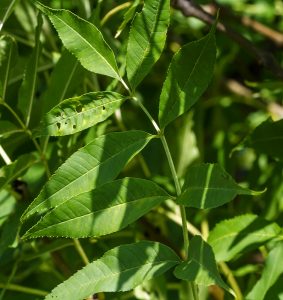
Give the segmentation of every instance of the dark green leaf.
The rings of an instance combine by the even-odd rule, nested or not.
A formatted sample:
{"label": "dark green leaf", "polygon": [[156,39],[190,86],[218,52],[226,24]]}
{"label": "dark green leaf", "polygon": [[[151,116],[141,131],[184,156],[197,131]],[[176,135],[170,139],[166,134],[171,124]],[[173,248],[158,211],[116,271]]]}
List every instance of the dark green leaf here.
{"label": "dark green leaf", "polygon": [[171,249],[164,245],[156,242],[144,241],[133,244],[121,245],[105,253],[103,257],[91,263],[76,273],[66,281],[55,288],[45,299],[57,299],[80,300],[96,293],[103,292],[126,291],[134,288],[145,281],[160,275],[175,266],[180,260],[176,254]]}
{"label": "dark green leaf", "polygon": [[190,281],[200,285],[209,286],[215,284],[233,293],[229,287],[224,283],[218,271],[215,259],[214,254],[209,244],[208,244],[199,236],[194,236],[190,241],[188,261],[183,262],[175,268],[174,274],[177,278]]}
{"label": "dark green leaf", "polygon": [[7,19],[11,13],[15,4],[16,4],[17,0],[1,0],[0,5],[0,31],[1,31],[4,24]]}
{"label": "dark green leaf", "polygon": [[171,198],[166,192],[153,182],[146,180],[134,178],[123,179],[107,183],[90,192],[84,193],[70,199],[57,207],[49,213],[44,216],[40,221],[25,234],[24,238],[33,238],[43,236],[57,236],[77,238],[86,237],[95,237],[115,232],[120,230],[132,223],[165,200]]}
{"label": "dark green leaf", "polygon": [[17,128],[14,124],[9,121],[0,121],[0,137],[2,136],[6,136],[17,132],[22,131],[21,129]]}
{"label": "dark green leaf", "polygon": [[250,292],[245,298],[245,299],[250,300],[261,300],[265,299],[265,296],[268,291],[274,284],[279,277],[279,276],[283,274],[283,266],[282,262],[283,252],[283,242],[276,244],[276,246],[270,252],[267,257],[261,278],[260,279],[253,288]]}
{"label": "dark green leaf", "polygon": [[255,249],[273,239],[279,238],[280,236],[281,229],[276,223],[268,221],[255,215],[249,214],[243,215],[228,220],[225,220],[217,224],[214,229],[209,233],[208,242],[212,247],[217,261],[228,261],[240,254],[250,250]]}
{"label": "dark green leaf", "polygon": [[129,37],[127,52],[127,61],[126,68],[129,81],[134,90],[148,73],[154,64],[159,58],[165,45],[167,29],[170,21],[170,0],[145,0],[142,12],[136,15],[132,25]]}
{"label": "dark green leaf", "polygon": [[69,11],[60,9],[52,9],[45,6],[38,2],[36,2],[36,7],[48,16],[56,29],[64,45],[69,51],[75,55],[82,65],[84,67],[90,71],[97,73],[106,75],[121,80],[118,70],[115,58],[113,52],[104,39],[101,33],[96,26],[81,18]]}
{"label": "dark green leaf", "polygon": [[16,179],[21,175],[37,161],[36,157],[32,154],[25,154],[23,155],[18,157],[18,159],[12,163],[1,168],[0,171],[0,178],[3,178],[3,181],[0,182],[0,189],[4,188],[5,186],[11,182]]}
{"label": "dark green leaf", "polygon": [[25,119],[25,123],[26,127],[28,127],[30,120],[33,106],[35,98],[35,92],[37,76],[37,72],[39,61],[41,49],[40,35],[43,21],[41,14],[38,14],[38,24],[36,29],[35,46],[33,51],[28,61],[24,75],[21,87],[19,91],[19,99],[18,106],[23,114]]}
{"label": "dark green leaf", "polygon": [[200,40],[190,43],[184,46],[175,54],[169,67],[167,77],[163,85],[163,86],[160,98],[159,111],[159,120],[161,128],[163,128],[176,118],[181,115],[193,106],[206,89],[212,77],[214,65],[216,57],[215,33],[215,24],[211,29],[210,33]]}
{"label": "dark green leaf", "polygon": [[232,200],[237,194],[257,195],[262,192],[256,192],[239,186],[226,171],[216,164],[202,164],[191,167],[187,172],[183,186],[182,193],[177,200],[178,203],[189,207],[194,207],[204,209],[214,208],[222,205]]}
{"label": "dark green leaf", "polygon": [[79,132],[96,124],[108,118],[122,104],[126,97],[120,94],[112,92],[92,92],[84,95],[64,100],[45,115],[39,130],[40,131],[35,133],[39,135],[62,136]]}
{"label": "dark green leaf", "polygon": [[271,121],[271,119],[268,119],[257,127],[247,139],[245,144],[253,148],[260,153],[264,153],[279,159],[283,162],[283,119],[275,122]]}
{"label": "dark green leaf", "polygon": [[128,161],[132,159],[137,153],[141,151],[154,136],[142,131],[129,131],[125,132],[114,132],[97,138],[87,145],[76,152],[59,168],[42,189],[39,195],[28,208],[23,217],[25,218],[35,213],[52,208],[81,193],[89,191],[101,185],[114,179],[119,173]]}

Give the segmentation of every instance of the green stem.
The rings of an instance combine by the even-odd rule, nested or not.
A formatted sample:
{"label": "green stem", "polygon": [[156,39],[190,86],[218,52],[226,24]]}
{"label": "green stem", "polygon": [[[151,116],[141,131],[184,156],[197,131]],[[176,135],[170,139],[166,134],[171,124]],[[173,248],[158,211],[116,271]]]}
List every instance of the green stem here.
{"label": "green stem", "polygon": [[36,289],[31,288],[18,285],[14,284],[10,284],[6,285],[5,283],[0,283],[0,288],[6,288],[8,290],[30,294],[40,296],[45,296],[49,293],[47,292],[42,290]]}
{"label": "green stem", "polygon": [[10,285],[10,283],[13,279],[16,273],[18,266],[19,260],[17,260],[14,265],[11,273],[6,283],[3,287],[2,291],[0,295],[0,300],[4,299],[4,296],[8,286]]}
{"label": "green stem", "polygon": [[85,252],[78,239],[73,239],[74,245],[78,253],[82,259],[82,261],[86,264],[84,265],[88,265],[90,262]]}

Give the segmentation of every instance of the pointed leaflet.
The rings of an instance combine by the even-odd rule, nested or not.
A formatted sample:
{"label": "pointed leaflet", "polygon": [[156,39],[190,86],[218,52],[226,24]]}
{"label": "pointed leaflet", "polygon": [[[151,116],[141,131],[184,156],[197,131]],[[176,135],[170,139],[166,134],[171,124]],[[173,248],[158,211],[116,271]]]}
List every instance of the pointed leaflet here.
{"label": "pointed leaflet", "polygon": [[121,80],[118,70],[115,58],[113,52],[109,46],[105,41],[101,33],[95,25],[81,18],[69,11],[61,9],[52,9],[37,2],[36,3],[37,8],[47,15],[56,29],[64,45],[71,53],[75,55],[82,65],[82,66],[90,71],[100,74],[103,74]]}
{"label": "pointed leaflet", "polygon": [[169,67],[167,77],[163,85],[163,86],[160,98],[159,111],[159,120],[161,128],[163,128],[176,118],[184,113],[193,106],[206,89],[212,77],[214,65],[216,57],[215,33],[215,24],[211,29],[210,33],[200,40],[190,43],[184,46],[175,54]]}
{"label": "pointed leaflet", "polygon": [[229,261],[238,255],[238,254],[246,252],[250,250],[255,249],[273,239],[279,238],[283,238],[282,233],[280,236],[281,228],[275,223],[271,222],[252,214],[246,214],[248,215],[243,215],[218,223],[210,233],[208,238],[208,242],[211,246],[214,252],[217,261]]}
{"label": "pointed leaflet", "polygon": [[186,206],[204,209],[214,208],[222,205],[232,200],[237,194],[257,195],[262,192],[255,192],[246,188],[239,186],[226,171],[216,164],[202,164],[191,167],[187,172],[183,186],[183,192],[177,199],[178,203]]}
{"label": "pointed leaflet", "polygon": [[106,292],[127,291],[132,289],[145,281],[160,275],[176,265],[180,260],[178,256],[171,249],[164,245],[156,242],[146,241],[142,241],[138,243],[118,246],[107,252],[99,259],[91,263],[58,286],[45,298],[46,300],[57,299],[80,300],[99,292]]}
{"label": "pointed leaflet", "polygon": [[252,147],[256,150],[261,153],[265,153],[279,159],[283,162],[283,119],[273,122],[269,119],[257,126],[255,129],[247,139],[245,144],[250,147]]}
{"label": "pointed leaflet", "polygon": [[132,223],[165,200],[171,198],[166,192],[153,182],[146,180],[135,178],[126,178],[107,183],[90,192],[84,193],[74,197],[63,203],[47,214],[33,227],[26,233],[24,237],[29,238],[44,236],[57,236],[77,238],[88,237],[96,237],[115,232],[120,230]]}
{"label": "pointed leaflet", "polygon": [[210,246],[199,236],[195,236],[190,240],[189,251],[188,249],[189,256],[188,261],[183,262],[175,268],[174,274],[177,278],[190,281],[200,285],[204,285],[207,286],[215,284],[225,289],[231,293],[231,290],[223,281],[218,271],[215,259],[214,254]]}
{"label": "pointed leaflet", "polygon": [[130,32],[127,51],[127,61],[126,68],[129,81],[134,90],[137,86],[148,73],[154,64],[159,59],[165,44],[167,29],[169,25],[170,17],[170,0],[145,0],[142,12],[136,15]]}
{"label": "pointed leaflet", "polygon": [[283,274],[283,266],[282,262],[283,252],[283,242],[276,245],[270,252],[267,257],[261,278],[256,284],[250,292],[245,298],[247,300],[263,300],[268,291],[275,283],[279,277],[279,276]]}
{"label": "pointed leaflet", "polygon": [[110,133],[97,138],[87,145],[76,152],[60,167],[45,185],[38,196],[28,208],[22,218],[26,218],[35,213],[52,208],[81,193],[89,191],[96,187],[114,179],[119,173],[128,161],[141,151],[154,136],[142,131],[136,131],[131,131]]}
{"label": "pointed leaflet", "polygon": [[0,32],[5,22],[11,13],[15,4],[18,1],[16,0],[1,0],[0,3]]}
{"label": "pointed leaflet", "polygon": [[96,124],[103,121],[113,114],[118,107],[122,104],[126,97],[120,94],[113,92],[93,92],[65,100],[59,104],[46,114],[38,131],[38,135],[62,136],[79,132]]}
{"label": "pointed leaflet", "polygon": [[41,14],[39,14],[37,19],[38,23],[36,30],[35,47],[28,61],[25,71],[23,79],[22,84],[19,91],[19,99],[18,106],[24,116],[25,122],[26,127],[28,127],[31,116],[33,104],[34,102],[36,83],[37,76],[37,72],[39,61],[41,49],[40,35],[43,21]]}

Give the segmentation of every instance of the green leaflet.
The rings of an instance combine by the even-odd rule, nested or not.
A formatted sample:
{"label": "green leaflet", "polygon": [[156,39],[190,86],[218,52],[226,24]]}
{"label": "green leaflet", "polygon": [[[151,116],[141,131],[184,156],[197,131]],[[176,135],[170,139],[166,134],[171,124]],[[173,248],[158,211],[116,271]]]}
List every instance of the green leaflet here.
{"label": "green leaflet", "polygon": [[65,49],[53,70],[51,74],[49,83],[46,92],[42,94],[42,102],[43,110],[42,108],[43,113],[46,113],[63,100],[74,95],[75,88],[81,83],[83,77],[82,74],[85,70],[79,63],[75,56]]}
{"label": "green leaflet", "polygon": [[270,119],[269,119],[257,126],[255,129],[247,139],[245,144],[248,146],[253,148],[261,153],[265,153],[279,159],[283,162],[283,119],[278,121],[274,122]]}
{"label": "green leaflet", "polygon": [[110,115],[114,113],[117,108],[125,101],[126,97],[120,94],[113,92],[93,92],[65,100],[59,104],[46,114],[38,131],[36,131],[36,135],[41,135],[60,136],[72,134],[81,131],[107,119]]}
{"label": "green leaflet", "polygon": [[25,234],[23,238],[33,238],[43,236],[57,236],[77,238],[90,237],[96,237],[115,232],[120,230],[132,223],[165,200],[171,198],[168,194],[156,184],[152,181],[135,178],[126,178],[107,183],[90,192],[81,194],[72,198],[55,208],[49,213],[45,215],[42,219]]}
{"label": "green leaflet", "polygon": [[243,253],[255,249],[273,239],[275,239],[283,236],[279,236],[281,231],[280,227],[276,223],[268,221],[255,215],[250,214],[246,214],[218,223],[210,233],[208,238],[208,242],[211,246],[215,254],[216,261],[229,261],[241,253]]}
{"label": "green leaflet", "polygon": [[145,281],[160,275],[176,265],[180,260],[178,256],[171,249],[164,245],[156,242],[146,241],[142,241],[134,244],[122,245],[115,248],[107,252],[99,259],[91,263],[58,286],[45,298],[46,300],[57,299],[80,300],[96,293],[103,292],[128,291],[134,288]]}
{"label": "green leaflet", "polygon": [[18,106],[21,112],[23,113],[26,127],[28,127],[31,116],[34,101],[35,97],[35,92],[37,76],[37,72],[39,61],[42,45],[41,47],[40,36],[43,20],[41,14],[39,14],[37,19],[38,23],[36,30],[35,47],[28,61],[25,71],[21,87],[19,91],[19,97]]}
{"label": "green leaflet", "polygon": [[167,77],[163,85],[163,86],[160,98],[159,111],[159,120],[161,128],[165,127],[172,121],[192,107],[203,93],[207,87],[211,79],[216,58],[215,31],[215,24],[208,35],[201,39],[190,43],[184,46],[175,54],[169,67]]}
{"label": "green leaflet", "polygon": [[207,286],[216,284],[221,287],[225,289],[233,294],[231,290],[223,281],[218,271],[215,259],[214,254],[209,244],[208,244],[199,236],[195,236],[190,240],[189,251],[188,250],[189,256],[188,261],[183,262],[175,268],[174,274],[177,278],[190,281],[200,285],[204,285]]}
{"label": "green leaflet", "polygon": [[167,29],[169,25],[170,17],[170,0],[145,0],[142,12],[137,14],[132,25],[129,37],[126,61],[127,59],[126,68],[129,81],[134,90],[148,73],[152,67],[159,58],[165,45]]}
{"label": "green leaflet", "polygon": [[245,298],[247,300],[255,300],[272,299],[276,298],[264,298],[270,288],[273,286],[279,277],[279,276],[283,274],[283,266],[282,262],[283,252],[283,242],[276,245],[270,252],[267,257],[261,278],[256,284],[250,292]]}
{"label": "green leaflet", "polygon": [[185,177],[185,181],[182,188],[182,193],[177,200],[178,203],[189,207],[204,209],[214,208],[222,205],[232,200],[237,194],[253,195],[257,195],[262,192],[257,192],[244,188],[237,184],[229,174],[217,164],[201,164],[189,168]]}
{"label": "green leaflet", "polygon": [[8,18],[12,11],[15,4],[16,4],[17,0],[1,0],[0,5],[0,31],[1,31],[3,26],[5,22]]}
{"label": "green leaflet", "polygon": [[89,191],[101,185],[114,179],[119,173],[128,161],[132,159],[137,153],[141,151],[154,136],[142,131],[136,131],[131,131],[110,133],[95,139],[90,143],[76,152],[66,160],[45,185],[36,199],[32,203],[23,215],[23,219],[28,217],[37,212],[50,209],[81,193]]}
{"label": "green leaflet", "polygon": [[36,1],[37,8],[47,15],[56,29],[64,45],[71,53],[75,55],[82,65],[85,68],[92,72],[109,76],[120,80],[120,77],[113,51],[105,41],[101,33],[95,25],[81,18],[69,11],[61,9],[52,9]]}
{"label": "green leaflet", "polygon": [[0,139],[3,136],[7,136],[14,133],[21,131],[23,130],[21,129],[20,129],[15,125],[9,121],[0,121]]}
{"label": "green leaflet", "polygon": [[25,154],[23,155],[18,157],[18,159],[12,163],[1,168],[0,171],[0,176],[1,180],[2,178],[4,179],[0,181],[0,189],[4,188],[5,186],[11,182],[16,179],[21,175],[34,164],[38,161],[37,160],[36,157],[32,154]]}

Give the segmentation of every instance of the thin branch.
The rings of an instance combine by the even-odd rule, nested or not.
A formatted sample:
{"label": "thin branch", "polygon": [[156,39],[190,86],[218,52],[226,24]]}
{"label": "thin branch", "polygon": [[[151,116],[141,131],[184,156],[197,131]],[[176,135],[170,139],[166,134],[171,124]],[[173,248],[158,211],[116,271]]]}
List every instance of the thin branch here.
{"label": "thin branch", "polygon": [[[218,22],[217,27],[218,30],[226,34],[229,38],[233,40],[237,43],[248,52],[251,56],[255,57],[259,64],[263,66],[273,73],[277,78],[283,79],[283,70],[274,57],[270,52],[267,52],[259,48],[250,41],[227,25],[221,22]],[[184,16],[190,17],[194,17],[210,25],[215,22],[215,17],[203,10],[200,6],[196,4],[191,0],[172,0],[172,6],[182,12]]]}

